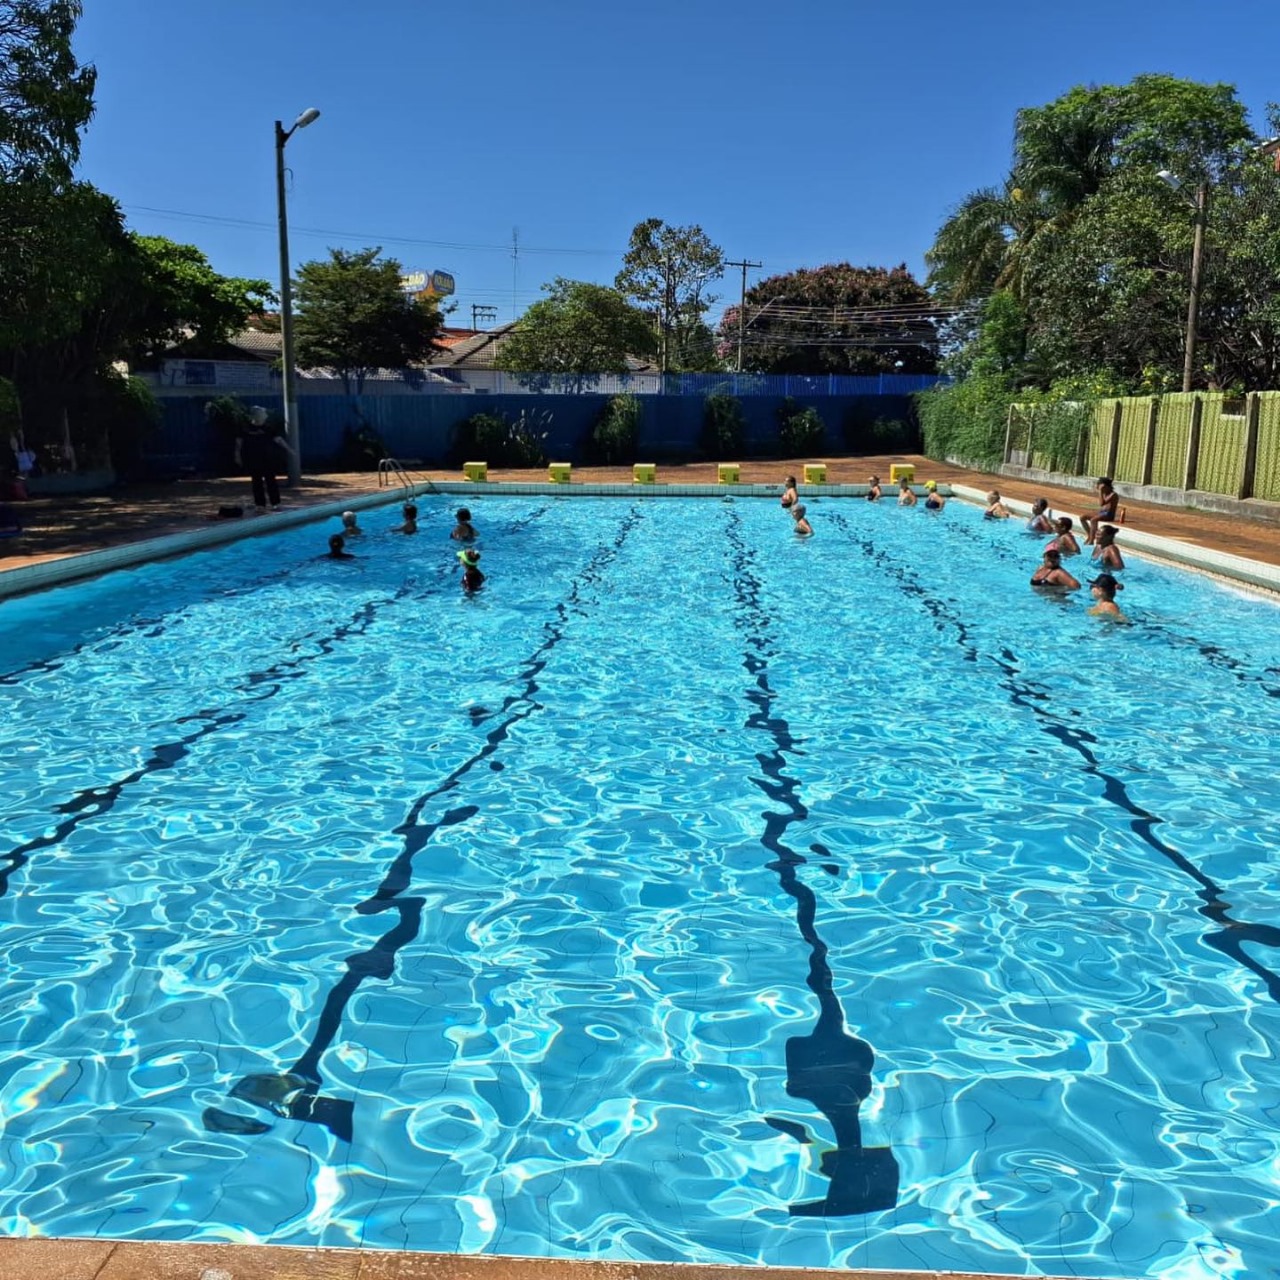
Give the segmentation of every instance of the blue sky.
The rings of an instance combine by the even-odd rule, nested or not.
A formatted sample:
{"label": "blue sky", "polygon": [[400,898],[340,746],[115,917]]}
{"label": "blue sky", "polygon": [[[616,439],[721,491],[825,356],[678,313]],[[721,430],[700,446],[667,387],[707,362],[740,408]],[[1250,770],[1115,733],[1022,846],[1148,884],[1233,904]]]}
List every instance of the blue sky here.
{"label": "blue sky", "polygon": [[[1008,167],[1014,113],[1086,82],[1122,82],[1145,70],[1235,84],[1260,131],[1266,101],[1280,98],[1280,7],[1275,0],[1058,0],[960,0],[870,4],[857,0],[661,0],[497,0],[449,5],[423,0],[87,0],[76,49],[99,69],[97,114],[84,140],[81,174],[118,199],[134,229],[198,244],[222,273],[277,278],[272,122],[318,106],[323,117],[288,143],[293,264],[345,247],[380,245],[407,268],[448,269],[457,279],[455,324],[470,324],[472,303],[494,306],[500,322],[527,306],[554,275],[612,283],[633,224],[652,215],[674,224],[699,223],[730,258],[761,261],[764,275],[835,261],[888,266],[904,261],[916,272],[941,220],[969,190],[1000,180]],[[736,300],[740,276],[733,271],[720,287],[726,302]]]}

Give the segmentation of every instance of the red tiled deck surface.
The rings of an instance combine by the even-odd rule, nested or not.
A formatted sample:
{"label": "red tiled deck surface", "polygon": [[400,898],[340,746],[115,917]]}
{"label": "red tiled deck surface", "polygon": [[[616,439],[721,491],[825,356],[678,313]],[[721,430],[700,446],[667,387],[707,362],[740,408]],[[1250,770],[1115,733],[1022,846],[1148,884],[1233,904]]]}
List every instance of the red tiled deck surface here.
{"label": "red tiled deck surface", "polygon": [[[216,520],[219,506],[252,503],[243,477],[121,487],[107,494],[46,497],[15,505],[29,532],[21,541],[0,542],[0,570],[170,533],[199,528]],[[1122,496],[1128,526],[1143,532],[1174,538],[1280,566],[1280,523],[1132,501]],[[1054,509],[1073,515],[1091,506],[1088,492],[1004,478],[907,454],[827,459],[828,483],[863,483],[874,472],[887,484],[891,462],[914,462],[917,482],[926,478],[985,490],[995,486],[1007,496],[1028,500],[1043,495]],[[313,505],[377,491],[377,476],[371,472],[307,476],[299,490],[286,491],[285,506]],[[803,475],[804,459],[742,462],[741,482],[779,484],[787,474]],[[666,484],[715,484],[716,464],[659,465],[658,482]],[[630,467],[574,467],[574,482],[631,483]],[[531,470],[490,469],[488,483],[547,480],[545,467]],[[458,481],[463,478],[457,469],[411,470],[414,481]]]}
{"label": "red tiled deck surface", "polygon": [[988,1280],[1009,1280],[970,1272],[845,1271],[527,1259],[488,1256],[239,1245],[120,1242],[92,1240],[0,1240],[0,1279],[5,1280],[727,1280],[755,1276],[770,1280]]}

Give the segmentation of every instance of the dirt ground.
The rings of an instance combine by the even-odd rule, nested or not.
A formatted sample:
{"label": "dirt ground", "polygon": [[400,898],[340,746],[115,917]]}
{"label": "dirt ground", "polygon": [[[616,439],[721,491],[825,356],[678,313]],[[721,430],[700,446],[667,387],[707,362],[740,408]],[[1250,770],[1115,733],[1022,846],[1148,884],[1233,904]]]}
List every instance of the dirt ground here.
{"label": "dirt ground", "polygon": [[[235,477],[118,486],[105,493],[34,498],[14,505],[25,528],[23,537],[0,540],[0,570],[189,529],[217,520],[219,507],[241,505],[253,512],[247,479]],[[1280,523],[1128,501],[1120,485],[1125,526],[1280,565]],[[892,462],[914,462],[917,483],[927,479],[985,489],[995,487],[1007,496],[1027,500],[1044,495],[1055,510],[1074,515],[1087,508],[1089,495],[1082,491],[1045,486],[938,463],[910,454],[827,459],[828,483],[865,483],[871,473],[878,474],[887,487]],[[375,473],[340,473],[304,477],[300,488],[284,490],[284,504],[290,507],[330,502],[379,490]],[[741,482],[779,485],[788,474],[802,475],[805,459],[743,462]],[[659,483],[708,484],[717,482],[714,462],[658,466]],[[574,482],[630,483],[630,467],[574,467]],[[533,470],[490,469],[490,483],[546,480],[545,468]],[[413,471],[415,482],[464,479],[457,470]]]}

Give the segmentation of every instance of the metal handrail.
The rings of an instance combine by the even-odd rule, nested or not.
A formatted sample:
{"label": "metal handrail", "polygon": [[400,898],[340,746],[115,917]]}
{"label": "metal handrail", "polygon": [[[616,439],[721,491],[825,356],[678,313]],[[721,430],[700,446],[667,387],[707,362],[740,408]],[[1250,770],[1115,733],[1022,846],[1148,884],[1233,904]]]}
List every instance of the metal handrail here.
{"label": "metal handrail", "polygon": [[414,488],[413,482],[407,472],[397,459],[391,457],[387,457],[380,460],[378,468],[378,482],[379,488],[388,487],[394,487],[393,480],[408,491],[412,492]]}

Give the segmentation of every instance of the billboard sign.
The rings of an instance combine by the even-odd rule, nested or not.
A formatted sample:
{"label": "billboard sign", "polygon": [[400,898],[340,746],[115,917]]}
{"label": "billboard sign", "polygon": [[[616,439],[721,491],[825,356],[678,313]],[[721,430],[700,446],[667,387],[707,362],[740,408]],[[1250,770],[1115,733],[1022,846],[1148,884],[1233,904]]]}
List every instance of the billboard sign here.
{"label": "billboard sign", "polygon": [[400,282],[402,290],[412,295],[424,294],[428,296],[446,296],[455,293],[455,280],[453,274],[446,271],[435,271],[413,270],[401,275]]}
{"label": "billboard sign", "polygon": [[443,271],[433,271],[431,274],[430,291],[437,296],[446,296],[455,293],[455,280],[451,273]]}

